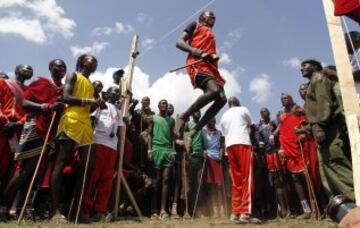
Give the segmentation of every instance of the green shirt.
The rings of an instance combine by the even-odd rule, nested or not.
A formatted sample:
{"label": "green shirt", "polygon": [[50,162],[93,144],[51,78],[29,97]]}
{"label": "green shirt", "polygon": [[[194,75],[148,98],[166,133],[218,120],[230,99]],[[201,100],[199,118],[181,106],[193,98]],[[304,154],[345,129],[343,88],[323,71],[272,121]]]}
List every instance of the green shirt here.
{"label": "green shirt", "polygon": [[338,103],[336,95],[334,92],[334,82],[329,79],[318,72],[314,72],[310,80],[307,92],[305,103],[305,110],[308,121],[312,129],[313,133],[319,130],[323,130],[337,114],[341,113],[342,108],[341,104]]}
{"label": "green shirt", "polygon": [[166,118],[156,115],[152,116],[153,121],[153,125],[152,140],[152,145],[158,146],[171,148],[172,144],[171,139],[171,134],[172,122],[170,117],[164,117]]}
{"label": "green shirt", "polygon": [[[203,156],[203,152],[202,137],[202,130],[199,130],[195,135],[193,139],[192,146],[192,154],[196,156]],[[188,130],[191,130],[195,128],[196,124],[193,120],[192,120],[188,122],[187,126]]]}

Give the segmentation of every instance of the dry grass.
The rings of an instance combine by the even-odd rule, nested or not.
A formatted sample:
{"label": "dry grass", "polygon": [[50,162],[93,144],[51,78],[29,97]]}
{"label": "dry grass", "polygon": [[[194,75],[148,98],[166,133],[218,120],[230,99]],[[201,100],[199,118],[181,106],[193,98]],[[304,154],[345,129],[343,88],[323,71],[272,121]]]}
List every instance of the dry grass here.
{"label": "dry grass", "polygon": [[[225,228],[237,227],[241,226],[241,228],[253,228],[257,227],[266,228],[304,228],[308,227],[315,228],[319,227],[324,228],[330,227],[334,228],[338,226],[328,220],[319,221],[305,220],[288,219],[284,220],[278,219],[267,221],[260,225],[240,225],[231,223],[228,219],[205,219],[183,220],[184,219],[177,220],[157,221],[153,221],[148,219],[144,219],[144,220],[140,222],[128,220],[121,220],[116,222],[106,223],[93,223],[89,225],[76,225],[68,223],[69,224],[56,224],[48,221],[40,222],[36,223],[28,221],[21,226],[24,227],[36,227],[40,228],[45,227],[60,227],[64,228],[77,227],[93,227],[97,228],[106,227],[143,228],[185,228],[189,227],[210,228],[214,227],[218,228],[227,227]],[[8,223],[0,223],[0,228],[12,227],[16,227],[16,222],[10,222]]]}

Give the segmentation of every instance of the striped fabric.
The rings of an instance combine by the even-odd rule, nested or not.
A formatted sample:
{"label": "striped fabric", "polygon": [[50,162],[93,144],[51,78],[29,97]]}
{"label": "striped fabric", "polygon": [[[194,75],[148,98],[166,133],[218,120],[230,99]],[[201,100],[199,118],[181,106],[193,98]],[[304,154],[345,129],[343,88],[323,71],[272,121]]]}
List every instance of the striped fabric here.
{"label": "striped fabric", "polygon": [[15,154],[15,160],[20,160],[28,158],[33,157],[40,154],[43,144],[42,138],[39,134],[36,129],[36,125],[35,120],[34,118],[29,118],[25,123],[22,131],[19,144]]}

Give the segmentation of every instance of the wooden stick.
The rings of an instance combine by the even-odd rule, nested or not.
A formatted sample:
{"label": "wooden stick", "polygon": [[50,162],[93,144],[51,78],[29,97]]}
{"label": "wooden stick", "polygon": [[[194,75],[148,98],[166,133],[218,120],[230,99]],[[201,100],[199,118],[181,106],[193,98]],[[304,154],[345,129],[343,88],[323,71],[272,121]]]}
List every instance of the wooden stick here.
{"label": "wooden stick", "polygon": [[187,161],[186,156],[184,151],[183,154],[183,158],[182,171],[183,176],[182,181],[183,179],[184,189],[185,203],[185,207],[184,218],[189,218],[190,216],[189,211],[188,192],[188,184],[187,167]]}
{"label": "wooden stick", "polygon": [[140,209],[139,208],[129,186],[123,174],[124,173],[120,173],[120,177],[123,184],[125,188],[125,189],[127,192],[131,202],[136,212],[140,218],[140,219],[142,218],[142,214]]}
{"label": "wooden stick", "polygon": [[309,173],[305,159],[303,149],[302,143],[299,140],[298,142],[300,149],[304,166],[304,170],[305,178],[308,190],[309,198],[311,202],[311,206],[313,218],[317,220],[321,219],[320,218],[320,212],[317,201],[316,195],[314,191],[312,180],[309,174]]}
{"label": "wooden stick", "polygon": [[223,204],[225,210],[224,211],[227,217],[228,215],[228,208],[227,201],[226,192],[225,179],[223,167],[223,160],[220,160],[220,167],[222,174],[223,183],[222,184],[223,201],[224,205]]}
{"label": "wooden stick", "polygon": [[202,187],[203,177],[204,173],[207,159],[205,157],[204,159],[201,172],[200,177],[199,184],[195,200],[194,207],[193,211],[192,218],[193,219],[195,215],[197,207],[199,195],[200,195],[201,185]]}
{"label": "wooden stick", "polygon": [[[119,145],[119,149],[118,151],[120,152],[118,158],[118,165],[116,173],[116,180],[115,197],[114,210],[113,208],[114,214],[114,216],[117,217],[118,215],[119,206],[120,202],[121,184],[121,180],[120,173],[122,173],[122,167],[120,167],[120,164],[123,164],[123,155],[121,155],[125,152],[121,149],[125,147],[126,128],[125,126],[122,126],[120,130],[120,135],[119,133],[120,138],[119,139],[120,141]],[[122,136],[125,135],[125,137]]]}
{"label": "wooden stick", "polygon": [[75,200],[73,196],[70,203],[70,205],[68,213],[67,218],[70,218],[73,208],[74,200]]}
{"label": "wooden stick", "polygon": [[84,172],[82,184],[80,196],[77,208],[77,211],[75,220],[75,224],[77,224],[82,204],[82,202],[85,186],[87,177],[88,167],[90,159],[92,144],[90,144],[89,147],[86,160]]}
{"label": "wooden stick", "polygon": [[348,55],[343,31],[340,19],[339,17],[334,16],[334,5],[332,0],[323,0],[324,9],[328,26],[331,44],[339,78],[339,82],[344,108],[348,133],[350,141],[352,158],[352,163],[354,187],[354,192],[357,206],[360,206],[360,155],[360,136],[359,125],[360,109],[356,94],[352,70]]}
{"label": "wooden stick", "polygon": [[41,164],[43,156],[44,156],[46,149],[47,144],[49,139],[49,136],[53,126],[55,118],[57,114],[58,113],[54,112],[47,132],[45,137],[44,144],[40,153],[40,154],[35,170],[30,183],[26,196],[25,200],[20,213],[17,223],[18,226],[20,226],[21,221],[22,221],[25,209],[28,202],[31,191]]}
{"label": "wooden stick", "polygon": [[[136,35],[132,38],[132,42],[130,54],[130,58],[126,75],[127,81],[121,80],[120,84],[122,93],[122,96],[125,96],[125,99],[122,105],[123,118],[128,118],[128,109],[130,102],[130,95],[132,91],[132,83],[136,57],[140,53],[137,51],[138,41],[138,36]],[[120,179],[123,171],[123,159],[124,151],[126,136],[126,131],[127,127],[125,123],[121,128],[120,149],[119,159],[119,163],[117,173],[117,182],[116,186],[114,212],[115,216],[119,215],[118,214],[119,206],[120,199],[121,181],[126,182],[126,178]],[[127,191],[129,197],[134,198],[131,191]]]}
{"label": "wooden stick", "polygon": [[181,70],[190,66],[192,66],[199,63],[203,61],[203,59],[199,59],[199,60],[193,62],[193,63],[186,65],[181,66],[177,68],[171,69],[169,72],[171,73]]}

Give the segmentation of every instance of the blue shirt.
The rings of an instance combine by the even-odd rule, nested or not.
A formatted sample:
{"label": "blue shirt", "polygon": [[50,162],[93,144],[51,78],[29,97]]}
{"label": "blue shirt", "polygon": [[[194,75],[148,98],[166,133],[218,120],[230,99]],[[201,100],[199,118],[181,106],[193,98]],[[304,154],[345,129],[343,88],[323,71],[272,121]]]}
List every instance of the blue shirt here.
{"label": "blue shirt", "polygon": [[210,131],[206,129],[204,129],[202,133],[203,143],[204,150],[206,150],[209,158],[214,160],[218,160],[220,159],[221,137],[221,132],[217,130],[213,131]]}
{"label": "blue shirt", "polygon": [[269,139],[269,138],[276,129],[277,127],[277,123],[273,120],[266,124],[263,122],[259,125],[258,130],[256,134],[256,138],[257,144],[260,146],[262,143],[265,152],[274,152],[278,150],[278,143],[275,143],[275,145],[271,145]]}

